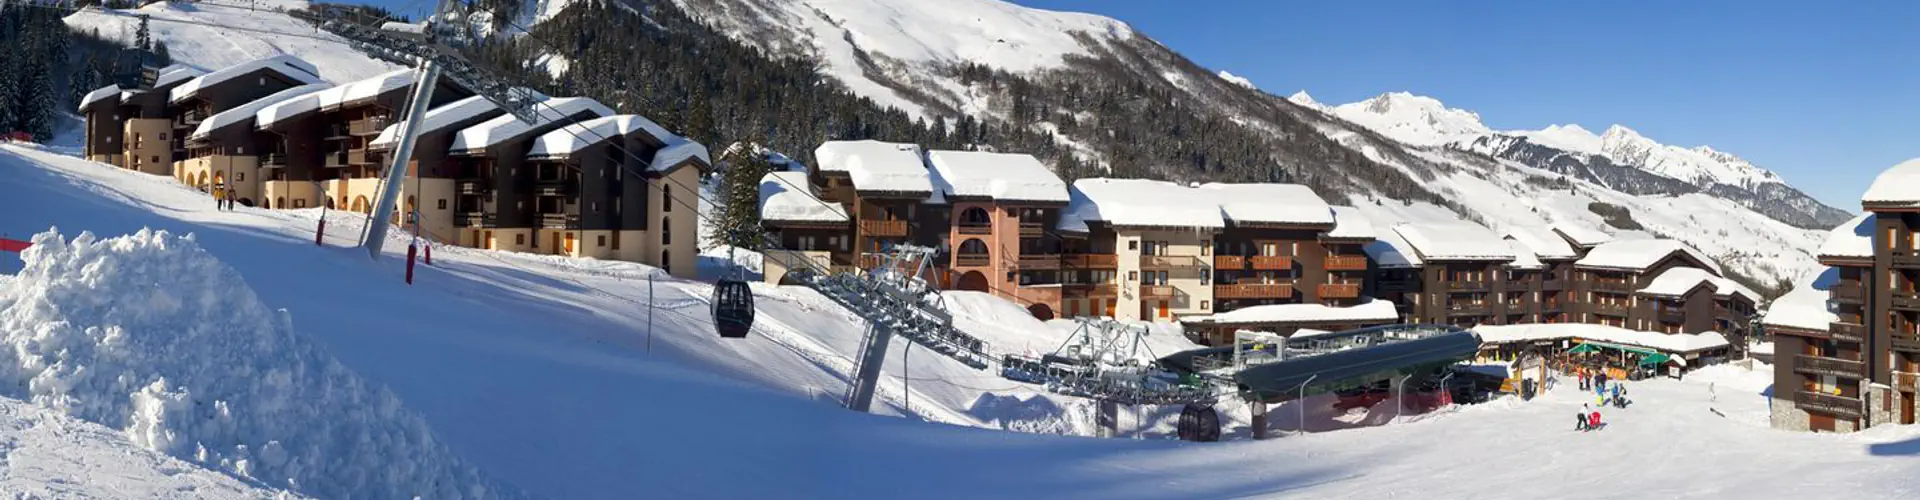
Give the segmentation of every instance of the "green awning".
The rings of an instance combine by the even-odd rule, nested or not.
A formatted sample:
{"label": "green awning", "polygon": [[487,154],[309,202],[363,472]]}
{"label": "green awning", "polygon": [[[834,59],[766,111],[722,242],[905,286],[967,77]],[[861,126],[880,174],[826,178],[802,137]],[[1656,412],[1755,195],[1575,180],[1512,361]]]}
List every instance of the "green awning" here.
{"label": "green awning", "polygon": [[1598,351],[1599,348],[1591,344],[1583,343],[1568,351],[1568,353],[1574,354],[1587,353]]}
{"label": "green awning", "polygon": [[1639,363],[1640,365],[1645,366],[1651,365],[1656,366],[1663,364],[1671,359],[1668,354],[1655,353],[1644,357],[1643,357]]}
{"label": "green awning", "polygon": [[[1646,356],[1661,355],[1658,351],[1644,348],[1634,347],[1602,342],[1587,341],[1582,343],[1580,347],[1592,346],[1595,348],[1603,348],[1616,350]],[[1590,352],[1588,351],[1579,351],[1577,347],[1573,352]]]}

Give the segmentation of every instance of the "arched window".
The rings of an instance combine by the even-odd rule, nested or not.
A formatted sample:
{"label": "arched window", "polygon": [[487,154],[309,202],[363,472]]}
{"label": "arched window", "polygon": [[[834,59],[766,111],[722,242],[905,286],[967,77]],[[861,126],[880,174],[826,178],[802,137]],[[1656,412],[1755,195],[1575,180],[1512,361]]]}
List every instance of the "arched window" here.
{"label": "arched window", "polygon": [[670,257],[670,251],[663,249],[661,253],[660,261],[657,266],[664,271],[671,273],[672,262]]}
{"label": "arched window", "polygon": [[987,254],[989,250],[987,245],[979,239],[968,239],[962,243],[959,247],[958,253],[962,254],[977,255]]}
{"label": "arched window", "polygon": [[664,213],[673,211],[673,200],[670,185],[662,184],[661,188],[662,192],[662,212]]}
{"label": "arched window", "polygon": [[669,217],[663,216],[660,223],[661,245],[670,245],[672,241],[672,234]]}
{"label": "arched window", "polygon": [[284,197],[276,197],[273,202],[273,207],[268,208],[278,208],[283,209],[288,208]]}
{"label": "arched window", "polygon": [[961,215],[960,225],[972,225],[976,226],[987,225],[991,223],[990,217],[988,213],[985,209],[978,207],[971,207],[964,210]]}

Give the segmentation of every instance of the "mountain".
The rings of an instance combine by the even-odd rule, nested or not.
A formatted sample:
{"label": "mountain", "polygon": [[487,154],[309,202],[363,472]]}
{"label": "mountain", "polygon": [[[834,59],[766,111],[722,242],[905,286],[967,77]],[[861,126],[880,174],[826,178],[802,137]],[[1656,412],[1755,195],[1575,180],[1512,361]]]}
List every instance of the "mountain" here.
{"label": "mountain", "polygon": [[1358,102],[1334,106],[1333,113],[1349,121],[1375,130],[1403,143],[1420,146],[1436,146],[1486,134],[1492,132],[1475,113],[1446,107],[1441,101],[1432,98],[1401,92],[1391,92]]}

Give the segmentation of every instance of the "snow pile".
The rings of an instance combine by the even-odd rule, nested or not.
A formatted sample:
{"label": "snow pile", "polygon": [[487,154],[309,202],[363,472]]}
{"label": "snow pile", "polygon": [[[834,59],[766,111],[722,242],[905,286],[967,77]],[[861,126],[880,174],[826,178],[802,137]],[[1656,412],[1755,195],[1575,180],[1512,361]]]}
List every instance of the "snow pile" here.
{"label": "snow pile", "polygon": [[1390,323],[1398,320],[1398,314],[1393,303],[1377,300],[1370,300],[1361,304],[1348,307],[1327,306],[1315,303],[1261,305],[1242,308],[1209,316],[1194,317],[1182,320],[1187,322],[1223,324],[1313,323]]}
{"label": "snow pile", "polygon": [[761,179],[759,195],[761,220],[771,222],[799,222],[844,223],[850,219],[841,204],[824,202],[813,193],[805,172],[784,171],[769,173]]}
{"label": "snow pile", "polygon": [[1819,257],[1859,258],[1870,259],[1874,257],[1873,239],[1877,216],[1872,212],[1863,212],[1830,231],[1827,237],[1820,246],[1818,253]]}
{"label": "snow pile", "polygon": [[1676,240],[1654,239],[1627,239],[1612,241],[1598,246],[1589,251],[1586,256],[1576,262],[1576,266],[1623,270],[1646,270],[1671,255],[1682,253],[1688,255],[1706,265],[1711,272],[1717,275],[1721,273],[1721,269],[1714,260],[1685,244]]}
{"label": "snow pile", "polygon": [[870,140],[855,141],[828,141],[816,148],[815,153],[818,168],[825,172],[846,172],[858,191],[896,193],[931,193],[933,187],[930,175],[922,160],[918,145]]}
{"label": "snow pile", "polygon": [[931,168],[933,186],[947,196],[990,199],[1005,202],[1067,203],[1069,199],[1066,183],[1031,155],[969,151],[951,151],[937,150],[928,152],[927,161]]}
{"label": "snow pile", "polygon": [[1920,157],[1907,160],[1888,169],[1879,174],[1862,197],[1862,202],[1875,205],[1920,206]]}
{"label": "snow pile", "polygon": [[100,101],[109,98],[117,98],[120,92],[118,85],[109,85],[90,92],[83,96],[77,109],[80,112],[84,112],[87,108]]}
{"label": "snow pile", "polygon": [[1069,205],[1063,212],[1060,224],[1063,230],[1084,230],[1086,221],[1104,221],[1114,226],[1129,227],[1160,227],[1218,229],[1226,226],[1219,204],[1199,190],[1184,187],[1170,182],[1140,179],[1088,178],[1073,183]]}
{"label": "snow pile", "polygon": [[1450,223],[1398,224],[1393,229],[1425,260],[1482,260],[1509,261],[1515,259],[1515,250],[1507,242],[1484,227],[1476,224],[1461,222]]}
{"label": "snow pile", "polygon": [[1772,301],[1762,319],[1762,323],[1769,326],[1790,328],[1820,332],[1828,331],[1831,323],[1840,321],[1840,317],[1832,311],[1828,303],[1829,291],[1839,280],[1838,268],[1830,268],[1803,281],[1786,294]]}
{"label": "snow pile", "polygon": [[1333,225],[1335,221],[1329,205],[1309,187],[1296,184],[1262,183],[1208,183],[1200,186],[1198,195],[1218,205],[1224,217],[1238,224],[1284,224]]}
{"label": "snow pile", "polygon": [[1510,228],[1506,234],[1507,238],[1521,243],[1525,249],[1541,259],[1561,260],[1576,258],[1578,254],[1568,241],[1555,232],[1552,228],[1540,225],[1521,225]]}
{"label": "snow pile", "polygon": [[[497,116],[505,112],[482,96],[476,95],[430,109],[422,119],[420,134],[428,134],[462,122],[488,116]],[[398,134],[402,124],[396,123],[387,127],[368,146],[373,149],[389,149],[395,146],[399,140]]]}
{"label": "snow pile", "polygon": [[10,349],[0,350],[0,382],[6,393],[93,422],[122,426],[135,444],[268,484],[329,497],[403,498],[420,495],[438,498],[484,497],[492,493],[485,480],[436,441],[424,421],[408,412],[393,394],[365,382],[316,347],[293,335],[290,315],[264,306],[235,271],[202,250],[194,237],[144,230],[132,235],[101,240],[85,232],[69,241],[51,231],[34,236],[32,247],[21,253],[26,268],[0,291],[0,331]]}
{"label": "snow pile", "polygon": [[120,430],[63,415],[53,410],[0,396],[0,457],[0,491],[20,499],[115,499],[138,498],[255,499],[287,498],[293,495],[283,491],[273,491],[136,445]]}
{"label": "snow pile", "polygon": [[294,99],[327,89],[331,84],[315,83],[290,88],[214,114],[201,122],[189,136],[189,140],[199,140],[222,128],[254,120],[263,109],[290,99]]}
{"label": "snow pile", "polygon": [[1362,239],[1371,240],[1378,237],[1377,233],[1370,220],[1354,207],[1344,206],[1330,206],[1335,220],[1335,227],[1324,234],[1327,239]]}
{"label": "snow pile", "polygon": [[[583,114],[594,117],[615,115],[613,110],[593,99],[583,97],[550,98],[535,108],[538,123],[529,123],[513,115],[500,116],[457,132],[449,151],[456,153],[484,149],[531,132],[536,128]],[[423,126],[422,130],[432,130]]]}
{"label": "snow pile", "polygon": [[295,57],[286,55],[278,55],[220,68],[188,81],[170,90],[169,103],[178,103],[186,99],[197,96],[200,90],[217,86],[227,81],[253,74],[260,71],[269,71],[301,84],[324,83],[313,64]]}
{"label": "snow pile", "polygon": [[1505,265],[1511,269],[1529,270],[1543,270],[1545,266],[1531,248],[1516,240],[1508,239],[1503,241],[1513,251],[1514,259]]}
{"label": "snow pile", "polygon": [[657,172],[667,172],[692,160],[698,160],[701,165],[711,165],[708,149],[704,144],[679,136],[672,136],[667,142],[666,146],[656,152],[650,163],[650,170]]}
{"label": "snow pile", "polygon": [[1705,332],[1689,334],[1673,334],[1632,330],[1606,325],[1574,323],[1555,324],[1483,325],[1472,328],[1485,343],[1505,343],[1578,338],[1648,348],[1671,353],[1686,353],[1729,346],[1724,336],[1717,332]]}

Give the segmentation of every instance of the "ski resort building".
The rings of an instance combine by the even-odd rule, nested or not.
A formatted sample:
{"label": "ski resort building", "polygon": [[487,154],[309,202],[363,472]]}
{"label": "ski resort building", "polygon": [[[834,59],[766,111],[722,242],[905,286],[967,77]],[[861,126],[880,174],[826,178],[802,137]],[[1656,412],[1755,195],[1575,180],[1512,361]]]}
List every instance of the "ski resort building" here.
{"label": "ski resort building", "polygon": [[1516,256],[1512,246],[1486,228],[1472,223],[1434,223],[1430,224],[1399,224],[1392,228],[1423,263],[1419,277],[1421,293],[1415,296],[1413,314],[1414,322],[1470,326],[1486,324],[1503,324],[1510,306],[1502,299],[1510,285],[1506,279],[1506,265],[1514,261]]}
{"label": "ski resort building", "polygon": [[[247,149],[243,146],[221,146],[203,142],[190,150],[187,140],[203,122],[215,115],[294,88],[323,83],[316,70],[311,64],[292,56],[280,55],[213,71],[188,80],[169,90],[166,114],[173,119],[170,138],[172,146],[172,174],[186,184],[210,192],[216,187],[210,174],[219,163],[233,164],[239,157],[260,155],[258,148]],[[194,171],[192,177],[185,175],[188,170]]]}
{"label": "ski resort building", "polygon": [[[1831,268],[1817,279],[1781,299],[1799,307],[1773,307],[1762,322],[1769,326],[1775,343],[1775,378],[1772,423],[1777,428],[1820,431],[1852,431],[1884,424],[1916,424],[1916,386],[1920,386],[1920,286],[1920,187],[1920,158],[1897,165],[1879,175],[1862,198],[1863,213],[1832,231],[1818,252],[1819,261]],[[1824,307],[1814,308],[1814,300],[1824,290]]]}
{"label": "ski resort building", "polygon": [[1619,239],[1598,245],[1587,251],[1574,265],[1577,274],[1574,293],[1583,298],[1576,307],[1576,321],[1641,330],[1681,333],[1720,331],[1734,339],[1744,341],[1759,297],[1757,293],[1721,276],[1719,266],[1699,252],[1677,241],[1657,239]]}
{"label": "ski resort building", "polygon": [[[1035,158],[1024,154],[935,150],[925,154],[937,205],[943,203],[947,231],[939,237],[953,249],[946,264],[954,289],[991,292],[1027,308],[1037,318],[1050,320],[1061,313],[1063,305],[1063,241],[1058,232],[1052,231],[1069,199],[1068,186]],[[1066,315],[1082,314],[1077,308]]]}
{"label": "ski resort building", "polygon": [[[1095,279],[1089,285],[1099,290],[1105,279],[1112,279],[1112,297],[1067,298],[1069,311],[1090,311],[1120,319],[1169,322],[1185,316],[1210,315],[1214,312],[1214,291],[1211,261],[1215,239],[1226,225],[1220,205],[1200,190],[1162,181],[1096,178],[1076,180],[1071,190],[1071,201],[1057,228],[1071,237],[1085,240],[1075,243],[1076,251],[1112,255],[1114,265],[1111,277],[1097,269],[1087,269]],[[1272,283],[1270,289],[1290,288],[1290,284]]]}
{"label": "ski resort building", "polygon": [[280,145],[280,138],[269,132],[258,131],[255,126],[257,113],[264,108],[297,98],[304,97],[329,88],[329,84],[317,83],[293,87],[210,115],[186,136],[187,158],[176,163],[173,174],[182,181],[206,191],[216,199],[231,199],[241,205],[254,206],[263,194],[262,158],[274,158],[269,152]]}
{"label": "ski resort building", "polygon": [[204,75],[202,71],[182,65],[173,65],[162,69],[150,89],[123,89],[113,85],[94,90],[82,98],[78,109],[86,122],[84,155],[87,159],[156,175],[169,175],[173,163],[172,122],[167,113],[167,101],[172,89],[192,79]]}
{"label": "ski resort building", "polygon": [[[563,242],[555,247],[560,255],[653,262],[665,269],[685,276],[693,271],[697,257],[698,221],[694,202],[698,193],[685,190],[699,187],[702,174],[711,170],[705,146],[673,134],[647,118],[635,115],[613,115],[576,122],[538,137],[528,155],[528,164],[533,170],[533,198],[540,224],[534,239]],[[686,196],[681,201],[671,198],[678,189]]]}
{"label": "ski resort building", "polygon": [[540,206],[542,202],[555,203],[536,194],[536,173],[527,160],[538,137],[577,122],[617,114],[591,98],[554,98],[539,108],[536,123],[528,123],[512,115],[502,115],[456,132],[449,148],[447,161],[453,165],[455,182],[484,193],[476,206],[459,206],[454,209],[461,215],[456,222],[462,244],[475,247],[533,253],[568,254],[574,251],[577,241],[567,235],[569,229],[577,229],[578,221],[564,216],[556,206]]}

